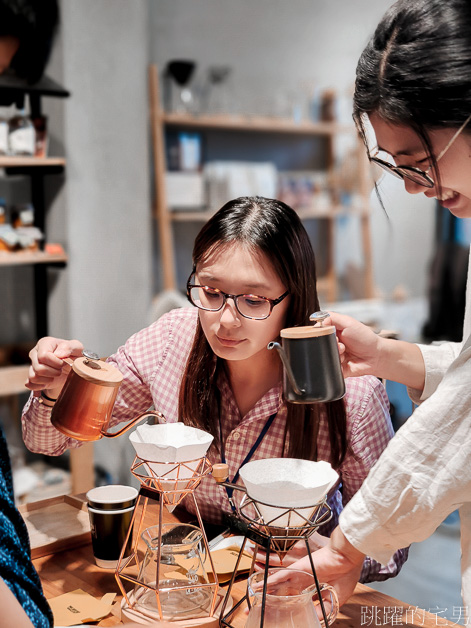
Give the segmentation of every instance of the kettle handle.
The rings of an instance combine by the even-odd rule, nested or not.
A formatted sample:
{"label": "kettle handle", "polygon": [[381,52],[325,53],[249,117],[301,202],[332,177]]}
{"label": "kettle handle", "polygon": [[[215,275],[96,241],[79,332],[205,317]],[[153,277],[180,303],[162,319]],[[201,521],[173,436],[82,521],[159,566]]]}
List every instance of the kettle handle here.
{"label": "kettle handle", "polygon": [[282,346],[278,342],[272,341],[267,344],[267,349],[270,350],[276,349],[281,359],[286,372],[288,378],[294,391],[297,395],[302,397],[306,393],[305,389],[301,389],[298,385],[292,369],[288,359]]}
{"label": "kettle handle", "polygon": [[151,410],[147,410],[134,418],[122,428],[116,432],[112,433],[102,430],[101,431],[101,435],[105,437],[112,438],[117,437],[121,435],[129,429],[139,421],[148,416],[154,416],[161,420],[162,418],[165,423],[165,418],[163,414],[157,411]]}

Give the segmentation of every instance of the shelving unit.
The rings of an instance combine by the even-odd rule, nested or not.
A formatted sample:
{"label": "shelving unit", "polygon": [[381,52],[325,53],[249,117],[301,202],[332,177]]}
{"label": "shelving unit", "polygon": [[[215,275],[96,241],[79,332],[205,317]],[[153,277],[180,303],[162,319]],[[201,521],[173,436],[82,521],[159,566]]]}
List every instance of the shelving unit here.
{"label": "shelving unit", "polygon": [[20,394],[25,392],[25,382],[27,378],[29,366],[25,365],[17,365],[13,366],[9,366],[0,368],[0,397]]}
{"label": "shelving unit", "polygon": [[[326,172],[331,173],[334,167],[334,138],[341,133],[356,133],[355,127],[331,122],[313,122],[305,121],[298,123],[293,120],[262,116],[206,115],[193,116],[182,114],[165,112],[161,106],[157,67],[152,65],[149,70],[150,105],[154,161],[155,201],[154,211],[158,225],[163,274],[163,286],[165,290],[176,290],[176,272],[172,222],[204,222],[212,215],[212,211],[185,211],[172,212],[167,203],[165,185],[166,162],[165,151],[165,129],[177,128],[183,130],[216,131],[254,133],[265,133],[273,135],[291,135],[309,138],[323,138],[325,142]],[[336,219],[341,216],[359,216],[361,224],[362,252],[364,267],[364,298],[374,297],[372,262],[372,255],[370,243],[370,210],[369,197],[370,191],[368,167],[362,142],[357,137],[357,168],[360,203],[352,208],[336,204],[324,209],[307,208],[298,212],[303,220],[313,219],[327,221],[326,275],[318,280],[319,289],[324,290],[328,301],[336,301],[338,294],[334,260]]]}
{"label": "shelving unit", "polygon": [[65,167],[66,161],[64,157],[49,157],[41,158],[22,156],[0,156],[0,168],[10,169],[25,168],[34,168],[57,167],[61,168]]}
{"label": "shelving unit", "polygon": [[[44,246],[47,234],[46,229],[46,214],[47,210],[44,187],[44,176],[62,174],[67,163],[63,156],[41,158],[17,156],[0,156],[0,167],[8,175],[26,175],[30,181],[30,196],[35,212],[35,225],[43,232],[45,239],[41,244],[41,250],[35,251],[0,252],[0,267],[30,265],[34,267],[34,286],[36,321],[36,337],[39,338],[48,334],[48,306],[47,302],[48,288],[48,266],[64,267],[67,262],[66,253],[52,254],[45,251]],[[5,105],[16,103],[18,107],[22,106],[25,95],[29,96],[31,116],[41,116],[41,97],[66,98],[70,93],[50,78],[44,77],[33,86],[14,76],[4,75],[0,78],[0,104]],[[0,396],[10,396],[25,392],[24,384],[29,367],[21,365],[0,367]]]}
{"label": "shelving unit", "polygon": [[27,265],[44,264],[48,265],[53,264],[65,264],[68,260],[67,254],[51,254],[44,251],[19,251],[12,253],[6,253],[0,252],[0,266],[8,266]]}

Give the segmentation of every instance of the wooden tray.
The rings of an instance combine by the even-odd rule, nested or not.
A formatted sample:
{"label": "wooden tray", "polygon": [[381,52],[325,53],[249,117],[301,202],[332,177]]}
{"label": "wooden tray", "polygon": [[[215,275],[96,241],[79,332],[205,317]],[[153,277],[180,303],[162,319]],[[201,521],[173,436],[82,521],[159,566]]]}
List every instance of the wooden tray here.
{"label": "wooden tray", "polygon": [[19,510],[25,521],[29,533],[31,546],[31,554],[33,559],[89,543],[91,543],[90,526],[86,502],[79,498],[67,495],[21,505]]}

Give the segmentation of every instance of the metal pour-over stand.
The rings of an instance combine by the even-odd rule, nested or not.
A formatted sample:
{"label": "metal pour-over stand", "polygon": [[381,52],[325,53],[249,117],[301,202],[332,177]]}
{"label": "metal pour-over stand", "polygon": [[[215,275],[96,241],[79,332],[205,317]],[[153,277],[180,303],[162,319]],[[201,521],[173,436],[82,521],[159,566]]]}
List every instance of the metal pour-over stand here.
{"label": "metal pour-over stand", "polygon": [[[194,493],[202,479],[211,472],[212,467],[206,457],[191,461],[176,463],[159,463],[159,467],[165,467],[169,470],[158,476],[151,467],[152,463],[136,456],[131,467],[131,472],[141,483],[138,499],[118,563],[115,575],[123,597],[121,614],[137,623],[150,624],[164,620],[162,602],[170,591],[180,590],[193,593],[196,589],[210,589],[211,600],[208,612],[194,618],[170,619],[177,626],[219,626],[219,611],[222,601],[222,595],[218,593],[218,581],[203,524]],[[162,543],[163,509],[165,505],[171,512],[186,496],[192,501],[202,535],[201,541],[204,545],[206,555],[209,559],[214,579],[214,582],[198,582],[186,583],[179,586],[160,586],[159,580],[162,556]],[[145,582],[143,576],[143,552],[138,548],[149,499],[158,503],[158,523],[157,554],[155,572],[155,579],[153,583]],[[155,593],[155,601],[156,611],[143,607],[139,600],[150,591]],[[133,525],[139,515],[139,523],[134,533],[134,540],[131,556],[124,557],[129,538],[133,533]],[[134,585],[134,591],[126,592],[125,585],[128,582]]]}
{"label": "metal pour-over stand", "polygon": [[[214,465],[212,475],[219,484],[245,493],[240,504],[236,508],[236,514],[229,516],[232,531],[244,536],[232,577],[230,581],[222,607],[220,625],[230,628],[234,628],[229,620],[245,600],[250,608],[248,593],[232,607],[227,608],[232,599],[230,594],[245,547],[248,539],[257,546],[264,549],[266,553],[260,624],[261,628],[264,624],[270,554],[273,550],[279,557],[281,562],[286,554],[297,541],[305,541],[311,569],[314,579],[321,609],[326,628],[329,625],[324,605],[320,586],[311,554],[308,539],[321,525],[326,523],[332,518],[332,511],[327,502],[327,495],[319,502],[311,506],[296,508],[277,507],[254,500],[248,496],[244,487],[226,482],[228,475],[228,465],[222,463]],[[278,510],[275,516],[271,519],[266,520],[261,512],[260,506]],[[255,547],[249,576],[253,574],[257,551],[257,547]],[[299,510],[309,512],[309,518],[305,517]]]}

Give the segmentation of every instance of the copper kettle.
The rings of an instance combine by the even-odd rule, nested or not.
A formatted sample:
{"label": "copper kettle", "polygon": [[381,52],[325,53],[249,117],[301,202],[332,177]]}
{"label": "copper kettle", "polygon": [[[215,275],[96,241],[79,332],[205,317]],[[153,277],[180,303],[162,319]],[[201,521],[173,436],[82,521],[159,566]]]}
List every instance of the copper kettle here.
{"label": "copper kettle", "polygon": [[149,411],[140,414],[118,431],[111,433],[107,431],[116,398],[123,376],[119,370],[112,365],[99,359],[99,356],[89,351],[83,351],[83,357],[76,358],[73,362],[70,358],[64,359],[72,368],[57,400],[52,409],[51,421],[55,428],[64,434],[75,439],[83,441],[94,441],[106,437],[113,438],[122,434],[140,420],[149,415],[164,418],[159,412]]}

